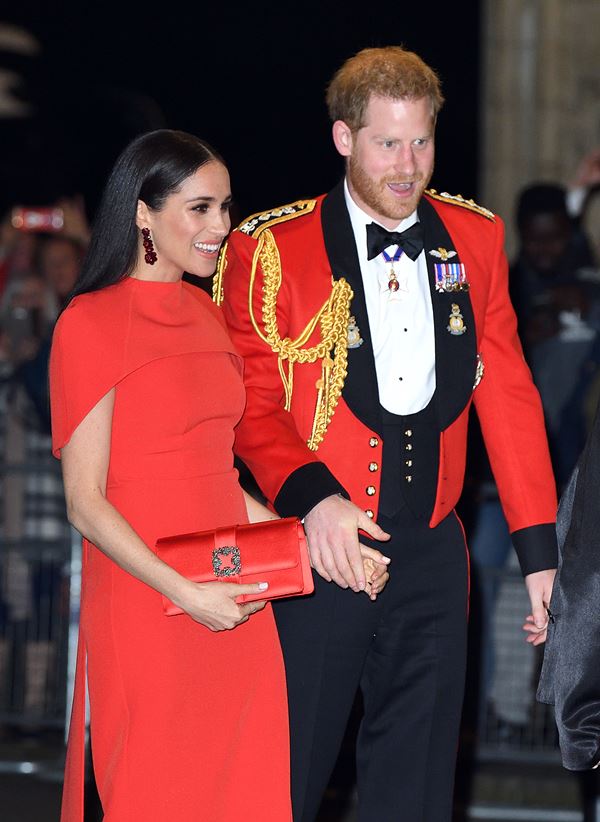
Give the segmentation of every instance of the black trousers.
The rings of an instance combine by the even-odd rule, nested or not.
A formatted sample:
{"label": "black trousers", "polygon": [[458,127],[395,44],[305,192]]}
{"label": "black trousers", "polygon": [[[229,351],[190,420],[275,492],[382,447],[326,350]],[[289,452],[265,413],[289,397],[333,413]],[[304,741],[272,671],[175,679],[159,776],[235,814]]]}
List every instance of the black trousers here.
{"label": "black trousers", "polygon": [[365,594],[346,590],[315,575],[315,595],[276,603],[275,611],[287,672],[291,731],[292,793],[294,822],[311,822],[315,819],[338,754],[357,689],[363,690],[364,712],[357,745],[358,822],[447,822],[451,819],[454,774],[465,674],[468,583],[468,560],[462,529],[455,513],[448,516],[436,529],[430,529],[424,520],[416,521],[405,508],[392,521],[380,516],[379,524],[393,536],[383,549],[392,559],[390,582],[374,604]]}

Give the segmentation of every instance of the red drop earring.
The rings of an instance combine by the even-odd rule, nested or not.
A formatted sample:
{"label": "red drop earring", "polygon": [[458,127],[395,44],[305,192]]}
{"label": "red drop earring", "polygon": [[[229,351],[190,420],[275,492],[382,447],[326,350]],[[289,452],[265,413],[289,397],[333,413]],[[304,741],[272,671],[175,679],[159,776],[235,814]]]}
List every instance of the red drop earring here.
{"label": "red drop earring", "polygon": [[152,240],[149,228],[145,227],[141,229],[143,239],[143,244],[145,251],[145,262],[150,265],[154,265],[157,261],[157,257]]}

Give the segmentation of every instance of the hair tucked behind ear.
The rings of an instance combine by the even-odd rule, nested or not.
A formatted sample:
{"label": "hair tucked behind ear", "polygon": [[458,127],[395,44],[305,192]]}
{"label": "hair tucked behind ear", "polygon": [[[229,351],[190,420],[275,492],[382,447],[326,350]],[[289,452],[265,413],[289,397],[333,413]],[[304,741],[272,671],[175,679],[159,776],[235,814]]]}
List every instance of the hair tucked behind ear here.
{"label": "hair tucked behind ear", "polygon": [[138,137],[127,146],[117,160],[106,185],[93,227],[91,242],[70,299],[80,294],[101,289],[116,283],[130,274],[136,264],[138,253],[138,233],[136,218],[138,199],[154,210],[161,210],[169,196],[178,190],[182,183],[200,167],[213,160],[223,163],[221,156],[210,146],[191,134],[170,130],[157,130]]}

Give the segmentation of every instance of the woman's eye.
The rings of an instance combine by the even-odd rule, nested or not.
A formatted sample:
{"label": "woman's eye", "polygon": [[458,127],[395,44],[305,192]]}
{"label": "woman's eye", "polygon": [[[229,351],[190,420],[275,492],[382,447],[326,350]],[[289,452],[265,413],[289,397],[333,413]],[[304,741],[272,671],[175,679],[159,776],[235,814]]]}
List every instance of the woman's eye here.
{"label": "woman's eye", "polygon": [[201,213],[207,213],[210,206],[206,203],[202,203],[193,207],[193,210],[198,212]]}

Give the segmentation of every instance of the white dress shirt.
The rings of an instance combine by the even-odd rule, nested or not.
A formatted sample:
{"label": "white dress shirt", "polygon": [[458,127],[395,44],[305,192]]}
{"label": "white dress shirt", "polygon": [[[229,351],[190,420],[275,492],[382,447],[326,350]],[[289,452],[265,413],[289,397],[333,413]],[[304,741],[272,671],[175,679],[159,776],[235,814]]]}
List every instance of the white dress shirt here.
{"label": "white dress shirt", "polygon": [[[388,289],[391,265],[385,262],[382,254],[369,261],[367,257],[367,242],[366,225],[375,221],[353,201],[345,180],[344,193],[354,233],[364,288],[369,324],[373,346],[380,403],[388,411],[401,415],[416,413],[426,407],[434,393],[436,385],[435,370],[435,343],[432,306],[425,251],[414,262],[404,252],[397,263],[393,264],[400,288],[394,293]],[[402,221],[393,231],[404,231],[418,221],[416,211]],[[392,258],[399,247],[391,245],[385,252]]]}

